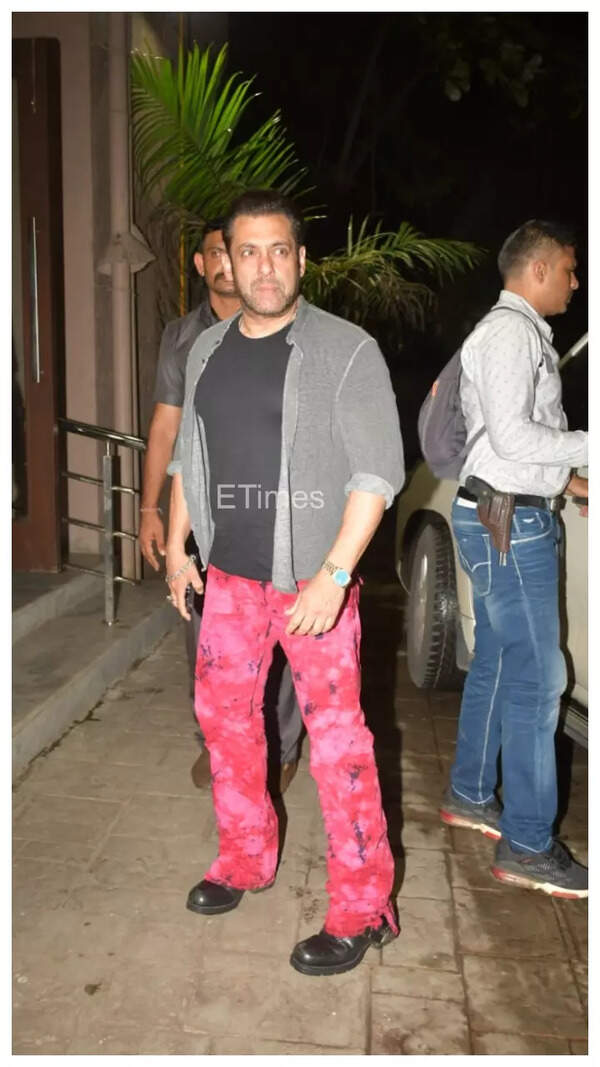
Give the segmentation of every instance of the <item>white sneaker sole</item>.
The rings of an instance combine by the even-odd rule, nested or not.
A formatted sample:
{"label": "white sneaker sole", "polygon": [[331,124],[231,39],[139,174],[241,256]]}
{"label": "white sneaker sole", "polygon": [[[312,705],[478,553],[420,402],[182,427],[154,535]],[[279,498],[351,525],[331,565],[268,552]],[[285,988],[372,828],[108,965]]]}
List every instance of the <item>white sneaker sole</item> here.
{"label": "white sneaker sole", "polygon": [[588,897],[588,890],[573,890],[557,886],[552,883],[548,883],[538,882],[521,875],[492,866],[490,869],[493,876],[498,880],[504,883],[531,890],[538,890],[552,896],[567,899],[582,899]]}
{"label": "white sneaker sole", "polygon": [[445,824],[459,828],[466,828],[475,830],[480,832],[492,840],[498,841],[502,836],[500,831],[481,821],[475,819],[449,812],[441,808],[440,813],[440,817]]}

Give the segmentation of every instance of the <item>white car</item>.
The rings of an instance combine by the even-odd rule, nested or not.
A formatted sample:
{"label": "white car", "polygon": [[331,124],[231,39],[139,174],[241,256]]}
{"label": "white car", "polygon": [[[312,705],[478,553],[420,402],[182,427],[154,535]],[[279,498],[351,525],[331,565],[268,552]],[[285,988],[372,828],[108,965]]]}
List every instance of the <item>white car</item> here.
{"label": "white car", "polygon": [[[408,669],[413,683],[421,688],[455,689],[461,687],[472,657],[474,645],[474,615],[471,583],[460,565],[451,527],[451,509],[457,486],[456,481],[437,480],[425,463],[420,463],[415,469],[398,501],[396,536],[396,570],[402,584],[409,594],[406,615]],[[582,516],[572,498],[567,497],[561,516],[563,530],[561,580],[561,613],[562,647],[566,657],[569,685],[565,699],[564,729],[570,736],[587,747],[588,668],[587,645],[587,519]],[[562,366],[571,357],[572,349],[561,361]],[[579,472],[587,477],[587,468]]]}

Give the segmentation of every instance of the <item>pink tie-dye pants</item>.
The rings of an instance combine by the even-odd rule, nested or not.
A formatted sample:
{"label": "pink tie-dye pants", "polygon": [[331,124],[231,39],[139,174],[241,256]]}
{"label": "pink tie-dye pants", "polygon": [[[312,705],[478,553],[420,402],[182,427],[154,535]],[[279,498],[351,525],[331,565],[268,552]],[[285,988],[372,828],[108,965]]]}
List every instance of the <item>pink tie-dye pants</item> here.
{"label": "pink tie-dye pants", "polygon": [[393,878],[393,863],[373,752],[373,740],[360,705],[360,631],[358,583],[352,586],[334,629],[320,636],[285,635],[288,618],[283,611],[294,603],[295,595],[278,592],[271,584],[229,575],[209,565],[197,657],[195,700],[196,714],[210,754],[214,806],[219,835],[219,855],[205,875],[206,879],[243,890],[269,885],[275,875],[278,852],[278,822],[266,785],[266,747],[262,709],[264,688],[275,644],[279,641],[289,661],[303,717],[310,739],[310,770],[317,783],[328,842],[327,858],[329,906],[324,928],[334,936],[353,936],[367,928],[380,926],[382,914],[397,929],[390,900]]}

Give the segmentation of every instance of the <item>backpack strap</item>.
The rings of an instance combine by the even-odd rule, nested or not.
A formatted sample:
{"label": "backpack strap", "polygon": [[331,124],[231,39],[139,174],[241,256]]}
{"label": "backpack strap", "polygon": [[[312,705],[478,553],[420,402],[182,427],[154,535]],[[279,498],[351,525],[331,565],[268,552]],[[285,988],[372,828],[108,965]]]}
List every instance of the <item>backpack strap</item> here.
{"label": "backpack strap", "polygon": [[[540,331],[536,323],[527,313],[514,308],[498,305],[494,305],[487,314],[489,314],[495,311],[505,311],[507,310],[520,315],[528,320],[534,328],[540,341],[541,355],[540,363],[538,364],[534,378],[534,386],[536,389],[540,379],[540,370],[544,362],[543,339]],[[486,431],[485,423],[470,440],[465,446],[464,453],[465,461],[474,446]]]}
{"label": "backpack strap", "polygon": [[483,425],[465,446],[464,454],[465,460],[478,440],[482,437],[485,432],[485,425]]}
{"label": "backpack strap", "polygon": [[540,378],[540,371],[545,359],[544,354],[544,348],[542,335],[535,321],[525,312],[518,309],[500,305],[494,305],[487,314],[492,313],[495,311],[507,311],[520,315],[528,320],[534,328],[540,342],[540,349],[541,359],[537,366],[534,378],[534,387],[538,386]]}

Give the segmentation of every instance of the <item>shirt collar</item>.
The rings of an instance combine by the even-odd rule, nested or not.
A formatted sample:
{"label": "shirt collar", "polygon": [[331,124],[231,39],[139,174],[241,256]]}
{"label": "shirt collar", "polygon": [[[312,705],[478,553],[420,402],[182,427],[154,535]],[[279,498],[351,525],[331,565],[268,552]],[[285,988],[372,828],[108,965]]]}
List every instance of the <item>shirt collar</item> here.
{"label": "shirt collar", "polygon": [[547,322],[533,307],[525,298],[511,291],[503,289],[500,293],[496,306],[507,306],[523,312],[533,319],[537,327],[544,336],[552,343],[553,337],[553,331]]}
{"label": "shirt collar", "polygon": [[219,317],[215,313],[210,302],[210,296],[208,290],[204,295],[198,310],[204,321],[206,321],[208,325],[213,325],[220,321]]}
{"label": "shirt collar", "polygon": [[303,296],[299,295],[298,300],[296,314],[290,325],[289,333],[285,337],[289,344],[294,344],[301,331],[307,314],[307,310],[310,306]]}

